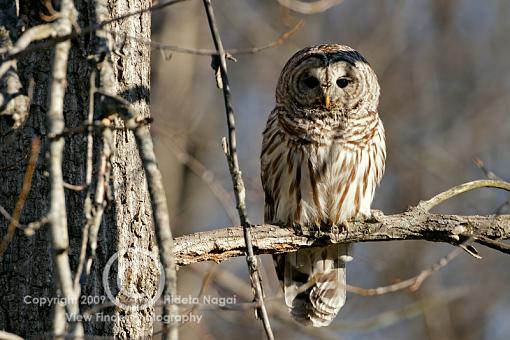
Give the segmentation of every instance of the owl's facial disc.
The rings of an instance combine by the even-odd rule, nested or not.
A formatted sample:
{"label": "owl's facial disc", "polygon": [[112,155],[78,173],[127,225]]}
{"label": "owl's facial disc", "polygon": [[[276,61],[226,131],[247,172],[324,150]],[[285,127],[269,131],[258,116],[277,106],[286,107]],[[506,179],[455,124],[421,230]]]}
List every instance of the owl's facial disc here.
{"label": "owl's facial disc", "polygon": [[295,74],[294,82],[294,88],[291,90],[296,101],[301,105],[308,108],[335,112],[351,106],[358,100],[359,80],[357,76],[357,71],[353,65],[343,60],[337,61],[327,65],[323,59],[315,58],[310,58],[301,65]]}

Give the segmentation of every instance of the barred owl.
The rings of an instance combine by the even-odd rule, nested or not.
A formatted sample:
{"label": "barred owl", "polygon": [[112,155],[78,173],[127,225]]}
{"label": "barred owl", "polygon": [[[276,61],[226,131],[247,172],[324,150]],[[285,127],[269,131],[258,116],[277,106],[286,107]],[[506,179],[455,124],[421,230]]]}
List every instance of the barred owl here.
{"label": "barred owl", "polygon": [[[265,222],[298,228],[305,227],[324,231],[347,227],[349,220],[358,216],[370,216],[370,207],[376,187],[379,183],[383,174],[386,155],[384,129],[377,112],[380,91],[376,75],[363,56],[350,47],[334,44],[306,48],[293,55],[282,70],[276,89],[276,106],[270,114],[264,131],[261,158],[261,174],[265,197]],[[349,245],[338,244],[319,248],[309,248],[274,257],[277,274],[283,286],[286,304],[295,320],[317,327],[329,325],[346,301],[346,262],[351,260]]]}

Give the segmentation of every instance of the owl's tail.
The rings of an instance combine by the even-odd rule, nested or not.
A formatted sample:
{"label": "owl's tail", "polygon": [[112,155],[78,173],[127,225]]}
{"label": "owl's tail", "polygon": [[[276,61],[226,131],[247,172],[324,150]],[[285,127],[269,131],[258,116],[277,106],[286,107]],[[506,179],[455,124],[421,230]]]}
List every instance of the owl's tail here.
{"label": "owl's tail", "polygon": [[328,326],[344,304],[346,299],[346,262],[353,260],[349,254],[350,246],[346,244],[337,244],[326,247],[305,249],[283,255],[278,255],[274,257],[277,273],[283,287],[286,305],[288,306],[293,317],[298,321],[314,327]]}

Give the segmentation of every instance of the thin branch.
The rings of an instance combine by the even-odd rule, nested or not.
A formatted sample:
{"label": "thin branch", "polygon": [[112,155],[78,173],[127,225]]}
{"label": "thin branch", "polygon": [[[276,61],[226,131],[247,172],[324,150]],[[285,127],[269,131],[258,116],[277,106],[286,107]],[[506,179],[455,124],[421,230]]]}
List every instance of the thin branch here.
{"label": "thin branch", "polygon": [[499,180],[478,180],[470,182],[459,185],[437,195],[430,199],[426,201],[421,201],[416,208],[428,211],[447,200],[458,195],[478,188],[487,187],[497,188],[505,190],[510,191],[510,183]]}
{"label": "thin branch", "polygon": [[[0,116],[8,117],[10,126],[15,129],[19,128],[23,125],[27,118],[30,104],[30,84],[28,94],[23,94],[23,86],[19,77],[16,59],[0,64]],[[17,29],[15,24],[11,21],[16,15],[16,4],[13,0],[3,4],[0,16],[0,51],[9,49],[13,45],[11,37],[14,36]]]}
{"label": "thin branch", "polygon": [[[58,275],[59,286],[66,301],[66,309],[70,322],[70,331],[73,336],[83,337],[83,327],[78,318],[79,311],[78,298],[74,289],[72,275],[68,256],[69,250],[69,239],[67,227],[67,220],[65,206],[65,198],[62,168],[64,143],[63,139],[50,141],[49,147],[50,161],[50,180],[51,184],[49,221],[51,233],[55,264]],[[50,103],[48,117],[48,129],[50,133],[56,135],[62,132],[64,128],[64,98],[66,86],[67,64],[71,45],[70,40],[57,44],[53,60],[52,78],[50,92]],[[72,24],[76,19],[77,14],[72,0],[61,0],[61,16],[54,24],[57,32],[60,36],[69,34],[72,29]],[[65,319],[53,325],[55,333],[65,327]]]}
{"label": "thin branch", "polygon": [[41,142],[39,138],[35,137],[32,141],[31,154],[23,180],[21,192],[16,202],[12,217],[6,212],[9,217],[10,222],[7,228],[7,232],[0,245],[0,262],[3,258],[4,253],[13,239],[16,228],[19,226],[19,221],[24,204],[30,191],[33,176],[39,154]]}
{"label": "thin branch", "polygon": [[23,227],[24,234],[27,236],[31,236],[38,230],[43,226],[50,224],[49,217],[45,216],[40,219],[40,220],[32,222],[31,222]]}
{"label": "thin branch", "polygon": [[510,245],[497,240],[494,240],[482,235],[476,235],[478,236],[474,236],[475,241],[480,244],[501,252],[508,254],[510,254]]}
{"label": "thin branch", "polygon": [[[163,51],[170,51],[178,53],[182,53],[205,56],[217,56],[219,52],[216,50],[206,49],[190,48],[156,42],[152,40],[148,40],[134,36],[121,32],[116,32],[112,30],[107,31],[113,35],[122,36],[129,39],[149,45],[155,49]],[[260,52],[264,50],[276,47],[282,44],[304,26],[304,21],[300,20],[297,24],[288,31],[283,33],[275,40],[269,43],[263,45],[250,48],[237,48],[225,50],[225,53],[230,56],[246,54],[252,54]]]}
{"label": "thin branch", "polygon": [[166,134],[169,140],[168,145],[178,160],[180,162],[186,166],[202,180],[209,188],[213,194],[218,200],[223,207],[225,211],[232,223],[236,223],[237,219],[237,212],[232,206],[233,201],[226,190],[220,182],[215,178],[215,174],[197,159],[194,157],[181,147],[178,144],[170,134]]}
{"label": "thin branch", "polygon": [[[91,127],[89,127],[87,133],[87,142],[86,165],[85,184],[84,188],[87,188],[87,191],[84,203],[84,215],[86,220],[82,232],[82,241],[80,249],[79,263],[77,269],[74,282],[75,290],[81,291],[80,281],[84,266],[85,266],[87,246],[89,242],[89,233],[93,214],[92,201],[92,195],[93,191],[92,186],[93,160],[93,132]],[[94,108],[94,94],[96,90],[95,81],[96,83],[96,71],[94,68],[89,77],[89,105],[87,119],[87,124],[89,125],[93,122]]]}
{"label": "thin branch", "polygon": [[91,271],[93,261],[96,255],[97,245],[97,238],[105,209],[107,205],[106,195],[106,189],[109,184],[111,167],[110,160],[113,153],[112,148],[112,134],[110,129],[104,129],[102,133],[102,147],[100,152],[98,169],[93,206],[83,206],[87,210],[91,209],[88,215],[85,228],[89,228],[88,244],[90,251],[90,255],[87,260],[85,273],[88,277]]}
{"label": "thin branch", "polygon": [[[478,168],[482,170],[486,176],[490,179],[496,180],[500,180],[502,179],[493,172],[486,167],[483,161],[478,158],[474,158],[473,161]],[[499,215],[500,214],[501,214],[504,209],[510,206],[510,199],[508,199],[496,209],[495,214]]]}
{"label": "thin branch", "polygon": [[495,180],[501,180],[501,178],[497,176],[494,172],[491,171],[487,168],[482,160],[478,158],[474,158],[473,161],[474,164],[485,174],[488,179]]}
{"label": "thin branch", "polygon": [[0,50],[0,54],[7,52],[8,55],[15,55],[19,54],[26,49],[31,43],[53,37],[55,37],[57,33],[56,26],[55,24],[43,24],[28,28],[15,43],[11,48],[5,49],[5,51]]}
{"label": "thin branch", "polygon": [[0,61],[3,62],[10,60],[16,59],[22,56],[39,50],[51,48],[62,42],[79,37],[80,35],[87,34],[97,31],[110,24],[119,21],[148,12],[152,12],[179,3],[184,2],[189,0],[170,0],[153,6],[124,14],[114,18],[100,22],[97,24],[82,28],[77,31],[70,31],[65,33],[57,31],[55,24],[46,24],[43,26],[54,28],[53,32],[51,31],[42,33],[37,35],[32,34],[25,39],[30,43],[35,40],[53,37],[46,41],[30,45],[23,43],[26,47],[13,50],[0,50],[0,54],[5,54]]}
{"label": "thin branch", "polygon": [[0,331],[0,338],[6,340],[23,340],[23,338],[15,334],[11,333],[1,330]]}
{"label": "thin branch", "polygon": [[77,185],[65,182],[63,184],[64,188],[74,191],[79,192],[85,190],[86,186],[82,185]]}
{"label": "thin branch", "polygon": [[460,298],[467,295],[471,290],[469,287],[461,286],[447,289],[429,297],[423,298],[416,302],[393,310],[385,311],[368,319],[358,320],[340,320],[334,323],[331,327],[333,330],[345,332],[360,331],[368,332],[395,324],[402,321],[419,315],[427,309],[441,305]]}
{"label": "thin branch", "polygon": [[[99,30],[103,30],[115,36],[121,36],[150,46],[155,49],[162,51],[170,51],[180,53],[209,56],[218,55],[216,50],[207,49],[189,48],[152,41],[112,30],[103,29],[104,27],[114,22],[149,11],[154,11],[170,5],[185,1],[187,0],[180,0],[178,1],[171,1],[145,9],[133,12],[83,28],[67,36],[55,37],[56,32],[51,24],[47,24],[34,27],[34,32],[28,31],[16,42],[16,46],[10,49],[0,50],[0,54],[5,53],[6,55],[2,60],[5,62],[39,50],[53,47],[59,42],[79,37],[81,35]],[[288,31],[283,33],[275,40],[266,44],[249,48],[236,48],[225,51],[229,56],[237,55],[258,53],[264,50],[276,47],[282,44],[303,27],[305,21],[301,20]],[[30,46],[30,43],[48,38],[52,38],[45,42]],[[41,29],[38,29],[42,26],[45,26]]]}
{"label": "thin branch", "polygon": [[255,292],[255,302],[259,304],[258,313],[262,320],[266,335],[268,339],[274,339],[265,305],[257,259],[254,254],[251,236],[251,225],[247,217],[245,198],[245,190],[239,165],[237,154],[235,123],[235,116],[233,108],[227,70],[225,52],[223,47],[210,0],[203,0],[204,5],[213,41],[218,54],[215,59],[218,63],[217,67],[220,71],[221,77],[221,81],[227,118],[228,132],[228,144],[224,142],[224,146],[232,178],[237,205],[238,212],[243,230],[243,234],[246,247],[246,259],[251,279],[251,284]]}
{"label": "thin branch", "polygon": [[108,129],[118,131],[126,131],[130,129],[133,129],[139,126],[144,126],[148,125],[152,122],[152,118],[148,117],[136,121],[136,125],[124,126],[116,126],[112,125],[110,121],[97,120],[90,122],[85,122],[75,127],[71,128],[64,129],[61,133],[53,135],[48,135],[47,138],[51,140],[69,137],[77,134],[81,134],[86,132],[89,133],[89,130],[102,131],[105,129]]}
{"label": "thin branch", "polygon": [[[411,291],[417,291],[424,281],[433,274],[443,268],[462,252],[462,248],[456,248],[429,268],[422,271],[417,275],[411,278],[391,285],[368,289],[347,285],[347,290],[353,293],[365,296],[373,296],[396,292],[401,290],[408,289]],[[463,243],[464,245],[473,240],[469,239]]]}

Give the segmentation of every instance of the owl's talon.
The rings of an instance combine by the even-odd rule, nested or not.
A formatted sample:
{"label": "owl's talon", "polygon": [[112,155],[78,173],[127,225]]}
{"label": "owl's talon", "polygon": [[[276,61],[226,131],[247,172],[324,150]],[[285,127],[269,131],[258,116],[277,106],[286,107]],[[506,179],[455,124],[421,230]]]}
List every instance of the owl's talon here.
{"label": "owl's talon", "polygon": [[340,229],[337,225],[336,226],[335,224],[331,226],[330,231],[331,234],[333,239],[337,242],[339,241]]}
{"label": "owl's talon", "polygon": [[338,235],[340,232],[340,228],[336,225],[332,225],[331,229],[331,233],[334,234]]}
{"label": "owl's talon", "polygon": [[304,231],[302,227],[302,226],[295,224],[293,224],[292,227],[296,235],[301,236],[305,235],[304,234]]}
{"label": "owl's talon", "polygon": [[316,237],[319,238],[323,235],[323,231],[322,233],[320,226],[317,226],[315,229]]}

